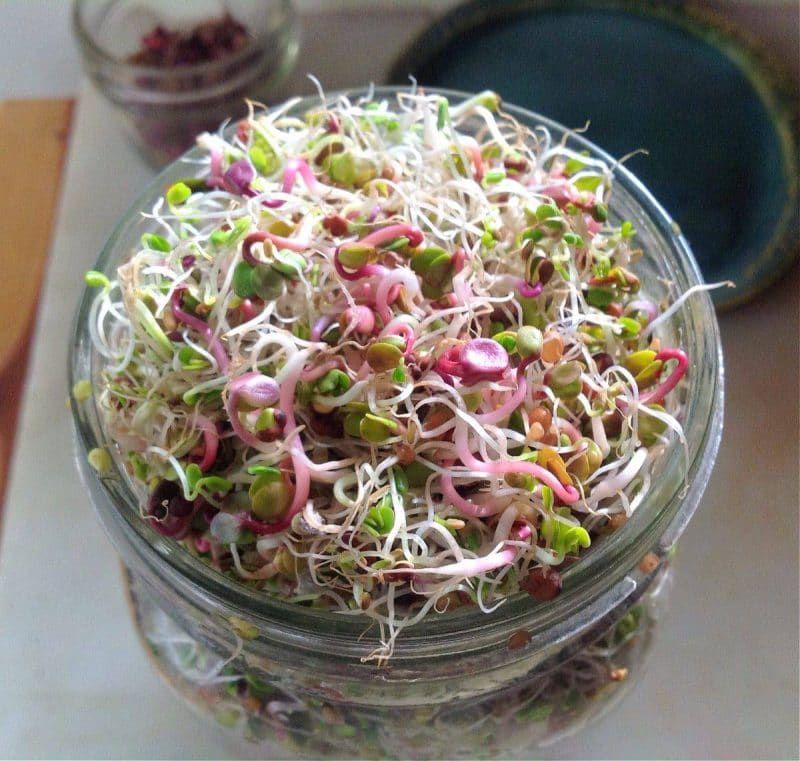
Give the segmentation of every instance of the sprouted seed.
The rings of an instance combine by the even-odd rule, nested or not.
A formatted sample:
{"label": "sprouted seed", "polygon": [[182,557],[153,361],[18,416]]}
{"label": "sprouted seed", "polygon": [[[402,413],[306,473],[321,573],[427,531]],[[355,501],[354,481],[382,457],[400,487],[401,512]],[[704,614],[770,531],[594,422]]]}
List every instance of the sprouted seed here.
{"label": "sprouted seed", "polygon": [[85,401],[91,397],[92,393],[92,387],[91,382],[87,379],[82,379],[75,383],[72,390],[72,394],[76,401],[81,402]]}
{"label": "sprouted seed", "polygon": [[113,464],[111,456],[107,450],[102,448],[93,448],[87,455],[89,464],[101,475],[108,473],[111,469]]}
{"label": "sprouted seed", "polygon": [[672,439],[683,439],[675,390],[691,364],[681,346],[666,345],[652,330],[664,308],[641,290],[635,264],[642,254],[631,222],[612,223],[609,211],[613,172],[602,162],[554,141],[542,126],[532,132],[501,111],[499,97],[486,92],[456,105],[415,89],[390,101],[340,98],[298,117],[287,107],[249,114],[230,138],[205,132],[197,141],[205,152],[196,177],[174,183],[143,219],[149,231],[111,280],[91,272],[86,282],[98,288],[89,329],[104,366],[94,388],[109,432],[143,491],[143,519],[221,572],[285,601],[371,618],[379,627],[382,645],[372,656],[387,657],[402,629],[463,604],[490,611],[522,588],[544,602],[561,591],[560,566],[581,556],[618,518],[632,515],[649,490],[653,467]]}

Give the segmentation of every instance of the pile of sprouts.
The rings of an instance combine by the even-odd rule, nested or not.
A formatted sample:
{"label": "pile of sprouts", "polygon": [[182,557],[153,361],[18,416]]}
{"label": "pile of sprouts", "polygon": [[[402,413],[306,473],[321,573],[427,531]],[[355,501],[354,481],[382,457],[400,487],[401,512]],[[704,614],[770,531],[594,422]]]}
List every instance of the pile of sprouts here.
{"label": "pile of sprouts", "polygon": [[472,605],[488,612],[521,589],[544,601],[560,592],[559,566],[579,558],[597,538],[621,525],[647,495],[654,465],[673,436],[683,439],[674,391],[689,363],[681,347],[662,345],[656,328],[669,314],[639,291],[637,234],[630,222],[612,223],[608,210],[613,167],[553,140],[545,127],[530,130],[502,111],[499,97],[488,91],[453,105],[446,98],[414,89],[387,100],[338,98],[298,117],[294,105],[252,113],[231,132],[201,135],[193,176],[170,186],[143,220],[141,244],[110,278],[92,271],[86,281],[97,287],[89,327],[103,366],[92,387],[105,423],[142,494],[142,519],[224,574],[288,602],[371,618],[380,627],[381,655],[390,654],[398,632],[432,614]]}

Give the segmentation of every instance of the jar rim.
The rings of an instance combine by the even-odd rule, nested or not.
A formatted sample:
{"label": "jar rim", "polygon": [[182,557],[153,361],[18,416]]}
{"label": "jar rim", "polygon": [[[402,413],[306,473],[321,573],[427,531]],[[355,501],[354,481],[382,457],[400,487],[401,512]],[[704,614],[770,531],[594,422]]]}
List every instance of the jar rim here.
{"label": "jar rim", "polygon": [[[562,594],[548,603],[535,602],[525,591],[509,596],[492,614],[473,607],[430,617],[403,632],[396,642],[394,658],[419,657],[422,648],[431,653],[452,649],[456,642],[468,650],[471,642],[499,641],[518,628],[558,635],[559,627],[579,616],[583,625],[590,625],[649,574],[637,568],[641,559],[650,551],[662,558],[669,554],[697,507],[711,472],[721,438],[723,407],[723,369],[720,336],[714,309],[707,293],[697,293],[672,319],[685,312],[684,340],[698,343],[695,354],[704,360],[688,378],[689,386],[685,403],[687,442],[684,480],[676,441],[665,455],[672,478],[655,482],[629,521],[562,573]],[[86,454],[95,447],[114,446],[110,437],[105,433],[95,403],[71,404],[79,464],[84,478],[101,487],[107,506],[94,505],[108,531],[110,522],[115,523],[115,539],[134,551],[139,562],[174,584],[191,591],[194,602],[208,608],[221,605],[270,630],[270,636],[302,647],[308,638],[326,638],[343,650],[360,655],[380,642],[371,619],[311,608],[281,601],[227,578],[158,533],[138,515],[139,501],[116,457],[110,477],[100,477],[86,465]],[[529,127],[540,125],[613,166],[614,188],[609,209],[615,210],[615,195],[627,194],[666,245],[680,291],[704,282],[688,244],[671,218],[633,174],[586,138],[539,114],[505,103],[502,109]],[[124,215],[101,252],[96,268],[102,271],[118,264],[124,235],[139,224],[140,210],[148,208],[165,186],[176,179],[178,166],[190,167],[203,153],[195,147],[164,169],[141,194]],[[86,320],[92,297],[86,288],[73,321],[68,373],[70,388],[86,374],[80,360],[92,360]],[[344,95],[355,97],[372,92],[375,97],[391,97],[409,90],[401,87],[374,87],[326,93],[326,103]],[[455,102],[471,97],[468,93],[436,87],[435,92]],[[321,105],[320,96],[292,99],[293,109]]]}

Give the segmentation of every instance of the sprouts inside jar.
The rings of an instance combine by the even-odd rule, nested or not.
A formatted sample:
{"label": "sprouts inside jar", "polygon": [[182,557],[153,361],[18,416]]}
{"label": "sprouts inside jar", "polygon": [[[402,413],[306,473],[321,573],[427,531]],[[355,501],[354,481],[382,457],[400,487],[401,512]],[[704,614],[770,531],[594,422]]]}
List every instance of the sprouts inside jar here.
{"label": "sprouts inside jar", "polygon": [[463,605],[491,611],[522,588],[538,600],[554,599],[561,589],[560,566],[573,562],[635,511],[648,491],[654,467],[672,438],[683,440],[675,391],[690,362],[680,346],[662,342],[658,326],[664,307],[639,289],[637,235],[630,222],[612,223],[609,212],[613,167],[553,140],[544,126],[531,131],[502,110],[499,96],[487,91],[454,105],[441,95],[412,90],[392,101],[343,97],[297,117],[294,102],[244,119],[232,134],[202,134],[197,140],[205,155],[193,176],[171,186],[144,217],[141,244],[109,279],[93,271],[86,281],[97,288],[89,327],[103,366],[93,388],[105,423],[142,495],[142,518],[222,573],[288,602],[372,618],[380,628],[382,646],[372,656],[388,657],[402,628]]}

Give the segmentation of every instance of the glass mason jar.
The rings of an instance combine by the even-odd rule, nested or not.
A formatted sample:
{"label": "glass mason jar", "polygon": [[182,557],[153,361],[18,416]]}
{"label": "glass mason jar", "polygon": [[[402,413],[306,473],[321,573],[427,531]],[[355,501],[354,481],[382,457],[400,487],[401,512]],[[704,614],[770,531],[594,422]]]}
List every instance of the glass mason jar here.
{"label": "glass mason jar", "polygon": [[[716,317],[706,292],[690,296],[662,327],[662,339],[678,341],[694,362],[679,389],[686,446],[673,444],[658,465],[649,491],[631,518],[564,571],[562,593],[550,602],[537,602],[525,593],[514,594],[490,615],[469,607],[430,617],[400,634],[392,658],[383,663],[365,658],[380,642],[369,621],[287,603],[268,597],[223,576],[151,528],[140,516],[140,501],[119,458],[101,477],[88,465],[87,453],[97,446],[115,451],[92,400],[73,405],[80,470],[103,525],[122,556],[136,626],[159,671],[186,701],[243,745],[255,743],[264,754],[333,757],[510,757],[574,732],[609,709],[640,673],[663,601],[672,550],[699,503],[710,474],[721,437],[723,405],[722,360]],[[644,290],[662,294],[666,281],[680,294],[701,282],[699,270],[679,229],[635,177],[580,135],[565,137],[574,150],[587,150],[614,166],[615,186],[610,208],[611,221],[632,220],[645,253],[639,269]],[[163,189],[188,173],[201,153],[193,151],[161,173],[120,223],[100,257],[96,268],[109,274],[136,245],[147,224],[138,212],[150,208]],[[93,350],[88,325],[91,294],[85,293],[77,314],[70,357],[70,382],[97,376],[102,360]],[[545,125],[557,141],[567,135],[562,126],[510,105],[503,108],[527,126]],[[308,98],[295,106],[298,114],[320,101]],[[467,96],[443,91],[453,104]],[[396,90],[378,90],[376,96],[394,98]]]}
{"label": "glass mason jar", "polygon": [[[151,166],[160,167],[188,150],[199,132],[216,130],[225,119],[246,113],[245,97],[262,103],[282,96],[279,89],[292,69],[298,51],[298,30],[291,0],[194,0],[190,3],[164,3],[157,0],[75,0],[72,15],[73,30],[86,71],[101,93],[112,103],[128,136]],[[181,54],[173,50],[163,55],[181,55],[181,62],[163,66],[141,55],[143,47],[153,49],[166,46],[171,32],[188,33],[206,24],[190,43],[184,40]],[[247,30],[245,39],[232,40],[242,32],[228,26],[214,31],[214,27],[229,16]]]}

